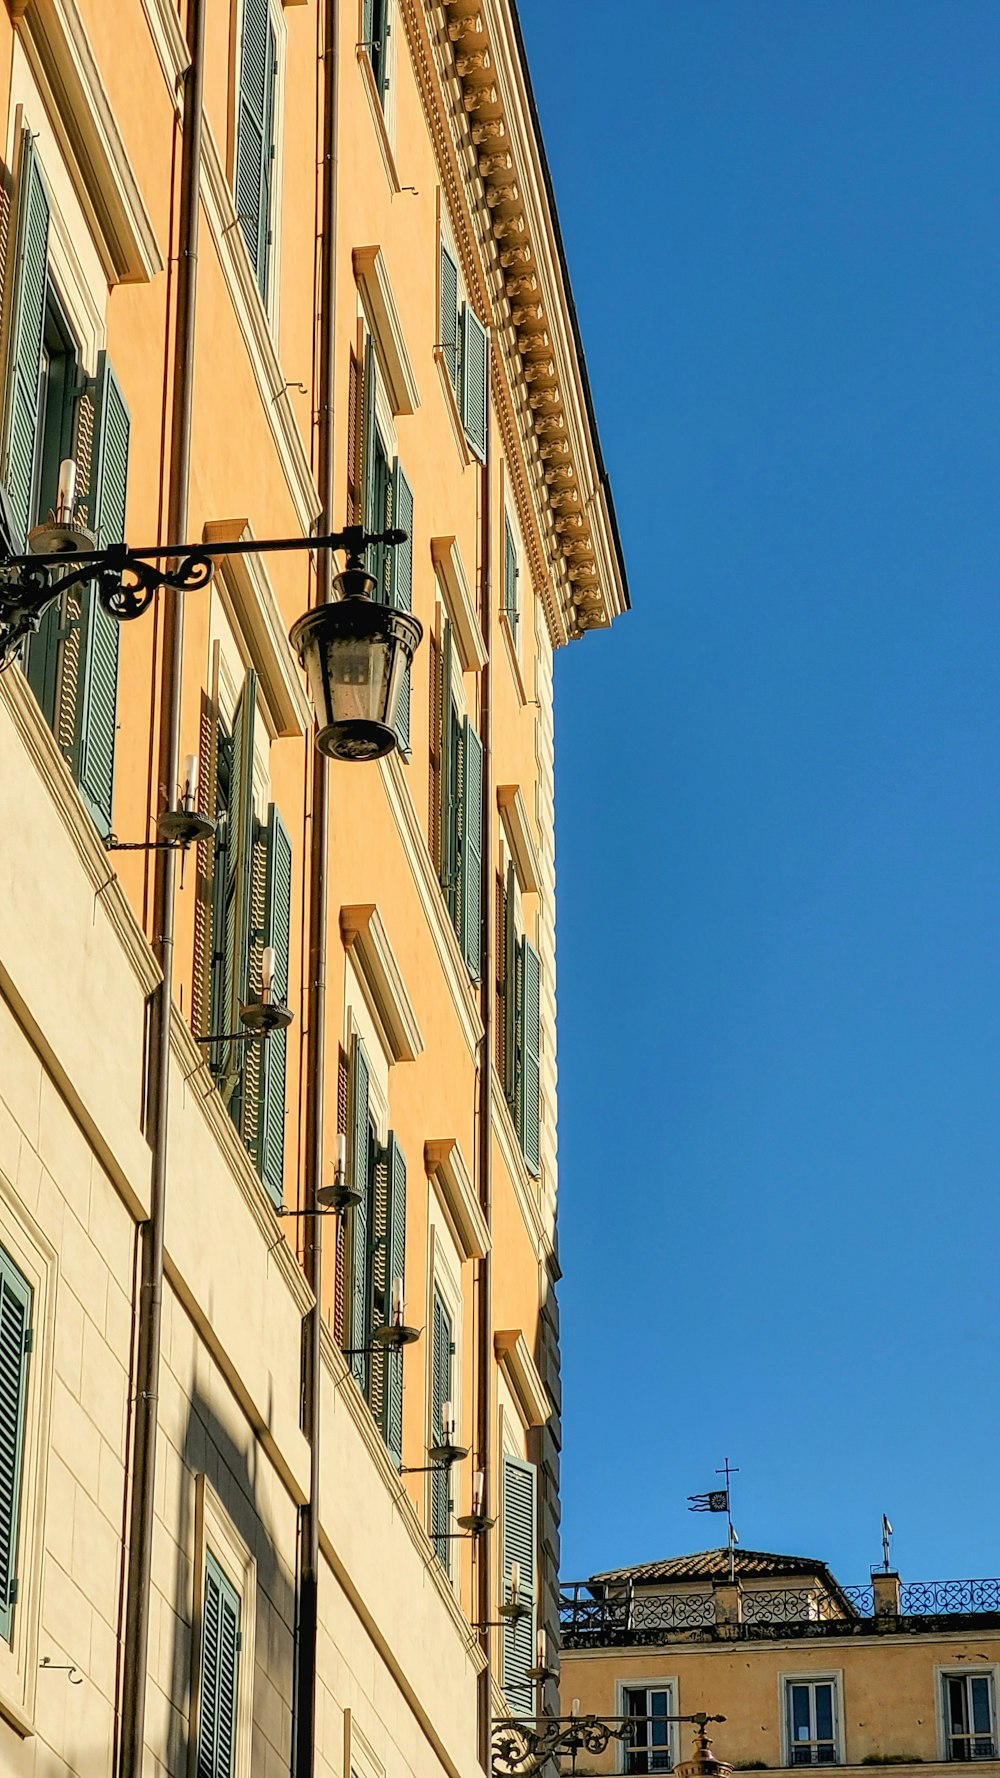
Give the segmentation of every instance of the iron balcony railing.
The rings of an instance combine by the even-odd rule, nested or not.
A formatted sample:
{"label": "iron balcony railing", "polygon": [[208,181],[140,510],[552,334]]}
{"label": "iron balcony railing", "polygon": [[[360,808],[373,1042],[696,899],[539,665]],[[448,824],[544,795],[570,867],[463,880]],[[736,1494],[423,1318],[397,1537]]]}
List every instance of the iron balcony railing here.
{"label": "iron balcony railing", "polygon": [[[740,1621],[736,1626],[720,1620],[713,1591],[665,1592],[636,1588],[631,1582],[596,1584],[596,1594],[585,1581],[562,1586],[560,1617],[562,1646],[578,1647],[590,1644],[655,1642],[674,1637],[704,1640],[722,1634],[756,1640],[791,1634],[807,1637],[842,1634],[847,1630],[870,1634],[883,1619],[876,1616],[873,1584],[827,1588],[818,1581],[813,1586],[742,1588]],[[916,1630],[920,1619],[1000,1614],[1000,1578],[959,1581],[902,1583],[898,1616]]]}

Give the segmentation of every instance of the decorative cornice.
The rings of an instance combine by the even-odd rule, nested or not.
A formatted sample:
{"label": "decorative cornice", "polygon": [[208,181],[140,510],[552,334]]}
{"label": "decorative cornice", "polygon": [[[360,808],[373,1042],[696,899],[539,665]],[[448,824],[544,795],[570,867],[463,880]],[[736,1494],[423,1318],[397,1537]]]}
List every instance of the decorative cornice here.
{"label": "decorative cornice", "polygon": [[[470,298],[493,321],[493,396],[535,588],[544,606],[553,646],[610,622],[628,603],[603,469],[589,407],[554,213],[518,35],[509,0],[449,0],[428,11],[445,22],[432,45],[417,0],[402,0],[402,10]],[[531,480],[526,486],[522,462],[529,460]],[[445,103],[450,87],[460,103]]]}
{"label": "decorative cornice", "polygon": [[383,254],[379,245],[353,249],[353,268],[369,328],[373,338],[394,414],[413,414],[420,405],[420,397]]}
{"label": "decorative cornice", "polygon": [[425,1170],[429,1177],[436,1178],[464,1260],[483,1258],[491,1250],[490,1230],[476,1196],[472,1181],[456,1138],[426,1140],[424,1147]]}
{"label": "decorative cornice", "polygon": [[522,794],[519,785],[499,785],[497,789],[497,804],[511,851],[520,888],[524,893],[537,893],[541,885],[541,871],[534,839],[532,835]]}
{"label": "decorative cornice", "polygon": [[546,1424],[553,1414],[553,1406],[521,1330],[497,1330],[494,1335],[494,1352],[514,1393],[527,1428],[537,1428]]}
{"label": "decorative cornice", "polygon": [[340,928],[344,948],[354,954],[363,983],[375,1014],[380,1020],[393,1062],[412,1061],[423,1052],[424,1043],[407,990],[376,904],[343,906],[340,911]]}
{"label": "decorative cornice", "polygon": [[[300,736],[312,727],[313,715],[267,571],[260,556],[238,553],[221,559],[216,584],[229,618],[245,646],[250,662],[259,675],[268,721],[274,736]],[[208,522],[203,529],[203,541],[214,547],[254,537],[248,520],[239,518]]]}
{"label": "decorative cornice", "polygon": [[442,589],[449,616],[452,622],[463,672],[477,672],[484,666],[487,656],[483,637],[457,540],[454,536],[431,538],[431,552],[433,564]]}

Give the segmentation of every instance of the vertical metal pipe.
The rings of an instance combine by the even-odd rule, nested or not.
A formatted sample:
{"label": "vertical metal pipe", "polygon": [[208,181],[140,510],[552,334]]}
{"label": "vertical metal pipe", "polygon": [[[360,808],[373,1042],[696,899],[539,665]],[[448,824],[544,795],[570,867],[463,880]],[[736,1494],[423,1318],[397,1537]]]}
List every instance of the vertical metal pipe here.
{"label": "vertical metal pipe", "polygon": [[[121,1707],[120,1778],[141,1778],[147,1677],[167,1179],[170,1040],[173,996],[176,852],[169,850],[155,853],[154,943],[163,978],[152,998],[149,1123],[152,1146],[150,1217],[143,1227],[129,1553]],[[186,539],[188,521],[201,172],[205,29],[204,0],[190,0],[188,16],[189,64],[185,78],[168,512],[168,541],[179,543]],[[164,589],[164,645],[161,686],[160,779],[168,808],[177,807],[180,754],[184,597],[182,590]]]}
{"label": "vertical metal pipe", "polygon": [[[309,1325],[305,1428],[310,1444],[309,1500],[302,1516],[294,1743],[294,1778],[311,1778],[315,1765],[316,1673],[318,1614],[321,1401],[322,1257],[322,1218],[317,1214],[308,1220],[313,1237],[306,1250],[307,1272],[314,1296]],[[337,95],[339,23],[339,0],[327,0],[324,27],[322,230],[320,250],[320,393],[318,439],[318,479],[322,505],[320,528],[329,534],[336,527],[335,432],[337,181]],[[329,821],[329,761],[314,747],[310,871],[310,916],[308,1010],[308,1067],[306,1107],[305,1207],[316,1209],[316,1195],[323,1183],[326,1068],[326,959],[328,935],[327,872]],[[330,551],[320,551],[317,579],[317,602],[329,602],[332,596],[333,563]]]}
{"label": "vertical metal pipe", "polygon": [[[490,379],[487,375],[485,462],[481,474],[481,619],[486,658],[480,677],[480,728],[483,751],[483,800],[482,817],[483,909],[481,984],[482,1049],[480,1058],[479,1149],[479,1184],[481,1208],[489,1227],[492,1213],[492,1119],[493,1027],[495,1003],[495,911],[494,907],[492,714],[491,691],[492,601],[492,460],[490,444]],[[478,1385],[476,1440],[479,1466],[485,1471],[487,1491],[491,1485],[492,1377],[493,1372],[491,1259],[489,1251],[479,1262],[477,1379]],[[492,1545],[488,1531],[477,1540],[478,1618],[487,1665],[479,1679],[478,1709],[479,1755],[485,1771],[490,1769],[492,1633],[488,1623],[492,1616]]]}

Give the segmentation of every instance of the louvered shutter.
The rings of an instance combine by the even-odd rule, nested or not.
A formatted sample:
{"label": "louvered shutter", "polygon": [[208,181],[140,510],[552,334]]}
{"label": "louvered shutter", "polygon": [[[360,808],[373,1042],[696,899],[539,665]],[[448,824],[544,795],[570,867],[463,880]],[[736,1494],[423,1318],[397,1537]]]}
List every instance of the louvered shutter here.
{"label": "louvered shutter", "polygon": [[503,960],[504,983],[504,1067],[503,1082],[505,1097],[513,1113],[515,1109],[515,1077],[518,1003],[516,989],[517,967],[517,948],[515,914],[516,877],[513,863],[509,863],[507,871],[506,891],[504,897]]}
{"label": "louvered shutter", "polygon": [[[96,581],[89,583],[82,600],[73,768],[80,790],[101,833],[106,836],[111,828],[116,730],[120,625],[105,609],[98,596]],[[124,541],[130,425],[128,409],[106,354],[100,353],[95,390],[95,422],[92,476],[91,523],[101,548]]]}
{"label": "louvered shutter", "polygon": [[458,266],[447,248],[442,241],[440,252],[440,344],[450,381],[457,397],[459,393],[460,342],[459,337]]}
{"label": "louvered shutter", "polygon": [[17,544],[24,545],[33,518],[32,507],[38,423],[39,385],[45,311],[50,204],[29,130],[21,134],[15,244],[13,262],[17,280],[14,290],[7,375],[3,470],[12,515],[19,533]]}
{"label": "louvered shutter", "polygon": [[[362,385],[362,448],[361,471],[362,493],[361,505],[364,528],[371,533],[382,529],[383,514],[376,511],[377,490],[375,469],[376,431],[375,410],[376,380],[374,344],[370,336],[365,343]],[[370,546],[366,552],[367,569],[378,578],[379,564],[377,557],[377,546]]]}
{"label": "louvered shutter", "polygon": [[[433,1295],[432,1356],[430,1446],[438,1444],[443,1438],[442,1412],[445,1402],[452,1400],[453,1350],[452,1320],[440,1294],[436,1288]],[[450,1471],[447,1466],[436,1465],[431,1472],[431,1531],[438,1555],[449,1573],[451,1569],[451,1542],[447,1535],[450,1528]]]}
{"label": "louvered shutter", "polygon": [[487,414],[487,336],[486,331],[472,309],[466,303],[462,312],[462,417],[466,436],[479,461],[485,461]]}
{"label": "louvered shutter", "polygon": [[7,1255],[0,1249],[0,1638],[11,1641],[13,1608],[17,1594],[17,1554],[26,1403],[26,1393],[32,1293],[29,1285]]}
{"label": "louvered shutter", "polygon": [[[345,1328],[347,1238],[346,1217],[342,1215],[335,1219],[334,1296],[333,1329],[335,1338],[341,1346],[347,1344]],[[350,1092],[350,1068],[348,1056],[341,1045],[338,1049],[337,1101],[337,1134],[348,1138]]]}
{"label": "louvered shutter", "polygon": [[445,619],[442,632],[441,689],[441,756],[440,775],[441,781],[440,822],[440,879],[448,900],[449,910],[455,924],[454,901],[457,878],[457,785],[455,734],[457,727],[451,688],[453,644],[451,622]]}
{"label": "louvered shutter", "polygon": [[[397,608],[408,612],[412,610],[413,559],[413,497],[411,489],[397,457],[393,465],[392,484],[392,525],[407,532],[407,541],[390,550],[392,602]],[[395,731],[399,748],[408,758],[410,751],[410,669],[406,668],[400,690]]]}
{"label": "louvered shutter", "polygon": [[540,957],[530,942],[524,937],[521,941],[518,964],[518,1132],[527,1167],[534,1175],[539,1169],[540,1063]]}
{"label": "louvered shutter", "polygon": [[[369,1065],[363,1041],[356,1035],[353,1040],[351,1076],[350,1143],[350,1164],[353,1183],[361,1195],[352,1212],[351,1245],[351,1305],[349,1340],[352,1349],[365,1348],[370,1342],[370,1276],[371,1174],[369,1111]],[[367,1355],[363,1350],[356,1350],[350,1362],[355,1379],[366,1394],[369,1374]]]}
{"label": "louvered shutter", "polygon": [[503,609],[513,637],[516,641],[518,615],[518,599],[517,595],[518,567],[516,546],[510,522],[505,515],[504,566],[504,596]]}
{"label": "louvered shutter", "polygon": [[470,720],[465,717],[462,733],[462,781],[460,849],[460,938],[466,965],[473,980],[478,981],[481,973],[483,884],[482,879],[482,836],[483,752],[481,740]]}
{"label": "louvered shutter", "polygon": [[387,0],[363,0],[363,41],[367,51],[379,100],[384,105],[385,96],[388,86],[388,33]]}
{"label": "louvered shutter", "polygon": [[[275,955],[273,997],[278,1003],[287,1001],[289,976],[292,854],[290,839],[275,805],[269,805],[266,835],[266,864],[263,945],[273,947]],[[282,1202],[285,1116],[286,1056],[286,1032],[274,1031],[261,1045],[260,1126],[258,1162],[263,1180],[276,1205]]]}
{"label": "louvered shutter", "polygon": [[530,1714],[533,1705],[532,1682],[524,1676],[534,1664],[535,1639],[536,1545],[536,1471],[534,1466],[506,1453],[503,1459],[502,1503],[502,1581],[504,1602],[511,1600],[511,1564],[516,1561],[520,1570],[518,1599],[531,1604],[530,1614],[517,1620],[505,1620],[503,1634],[503,1688],[512,1712],[516,1714]]}
{"label": "louvered shutter", "polygon": [[276,62],[276,45],[268,0],[243,0],[240,64],[237,105],[235,200],[237,213],[261,296],[267,299],[271,232],[272,183],[274,152],[274,97]]}
{"label": "louvered shutter", "polygon": [[236,1720],[240,1634],[240,1598],[211,1554],[207,1552],[204,1585],[200,1703],[197,1766],[197,1778],[232,1778],[235,1764]]}
{"label": "louvered shutter", "polygon": [[[228,835],[224,946],[225,950],[224,979],[228,995],[225,1030],[228,1034],[240,1031],[239,1006],[246,1000],[248,989],[253,828],[253,770],[257,683],[257,674],[251,670],[245,677],[234,715],[232,739],[232,773]],[[225,1091],[232,1117],[240,1129],[242,1122],[241,1044],[235,1043],[225,1046]]]}
{"label": "louvered shutter", "polygon": [[[385,1313],[387,1322],[391,1316],[394,1279],[405,1279],[406,1173],[405,1156],[393,1132],[389,1132],[387,1170],[387,1208],[385,1244]],[[384,1359],[385,1369],[383,1404],[383,1435],[390,1453],[398,1467],[402,1461],[403,1366],[404,1347],[397,1350],[387,1349]]]}

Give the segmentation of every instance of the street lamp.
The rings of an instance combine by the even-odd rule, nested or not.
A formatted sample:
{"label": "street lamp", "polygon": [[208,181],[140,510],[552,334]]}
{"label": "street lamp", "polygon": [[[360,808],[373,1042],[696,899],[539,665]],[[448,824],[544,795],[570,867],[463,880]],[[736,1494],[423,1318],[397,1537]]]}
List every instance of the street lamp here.
{"label": "street lamp", "polygon": [[[323,753],[352,762],[382,757],[396,746],[395,725],[402,686],[423,631],[419,621],[409,613],[375,600],[376,582],[364,565],[364,550],[377,543],[394,548],[407,541],[407,532],[395,528],[371,534],[358,524],[330,534],[266,540],[238,540],[215,546],[185,544],[133,550],[121,543],[98,549],[95,536],[77,520],[72,494],[71,463],[68,459],[60,474],[60,497],[56,515],[31,531],[27,556],[0,549],[0,670],[19,656],[24,641],[37,630],[46,608],[71,587],[93,584],[103,607],[117,622],[131,621],[147,611],[161,587],[196,591],[212,582],[217,558],[326,549],[347,551],[347,564],[333,581],[340,598],[306,612],[292,627],[291,641],[305,670],[318,721],[317,745]],[[171,833],[168,843],[184,843]]]}
{"label": "street lamp", "polygon": [[[595,1714],[580,1715],[576,1700],[569,1717],[507,1718],[494,1719],[491,1736],[491,1771],[494,1778],[534,1778],[548,1761],[561,1753],[570,1754],[570,1771],[575,1773],[578,1754],[582,1751],[596,1757],[604,1752],[612,1739],[634,1744],[636,1728],[648,1719],[637,1717],[599,1717]],[[688,1722],[695,1725],[693,1757],[673,1768],[683,1778],[731,1778],[732,1767],[712,1755],[706,1724],[726,1721],[724,1716],[699,1712],[688,1715],[657,1716],[657,1721]]]}

